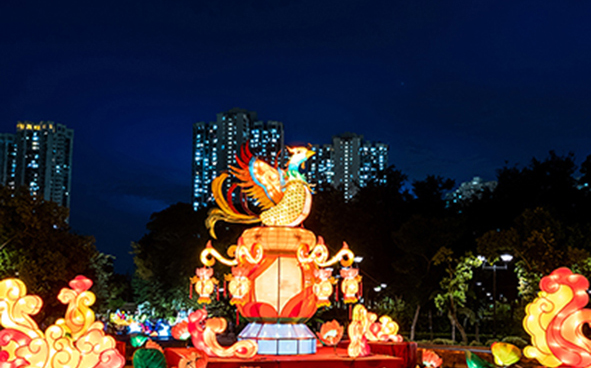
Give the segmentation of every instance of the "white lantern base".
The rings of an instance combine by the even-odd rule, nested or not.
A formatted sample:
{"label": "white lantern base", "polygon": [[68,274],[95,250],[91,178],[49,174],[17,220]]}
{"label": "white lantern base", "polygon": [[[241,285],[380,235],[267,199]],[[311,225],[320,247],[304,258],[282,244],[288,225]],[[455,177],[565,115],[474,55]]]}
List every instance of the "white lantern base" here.
{"label": "white lantern base", "polygon": [[316,353],[316,337],[305,324],[286,324],[260,323],[252,322],[247,325],[238,336],[238,340],[255,340],[258,344],[258,355],[299,355],[312,354]]}

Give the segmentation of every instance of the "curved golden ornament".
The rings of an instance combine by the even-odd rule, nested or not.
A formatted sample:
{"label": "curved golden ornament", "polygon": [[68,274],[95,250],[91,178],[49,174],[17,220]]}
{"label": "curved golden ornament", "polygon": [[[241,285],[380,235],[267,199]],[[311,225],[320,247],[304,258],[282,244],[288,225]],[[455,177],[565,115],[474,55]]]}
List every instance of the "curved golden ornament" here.
{"label": "curved golden ornament", "polygon": [[339,261],[343,267],[348,267],[352,265],[354,260],[354,254],[349,248],[346,242],[343,242],[343,246],[336,255],[327,262],[318,264],[319,267],[327,267],[335,264]]}
{"label": "curved golden ornament", "polygon": [[214,265],[216,259],[225,265],[230,266],[235,266],[239,263],[236,259],[232,260],[227,259],[220,254],[216,249],[212,247],[210,240],[207,244],[205,249],[201,252],[200,259],[202,263],[206,266],[210,267]]}
{"label": "curved golden ornament", "polygon": [[312,248],[311,252],[307,253],[309,248],[307,244],[302,244],[298,247],[297,256],[298,261],[303,264],[308,263],[315,263],[317,266],[322,268],[330,266],[340,262],[343,267],[348,267],[354,262],[354,253],[349,248],[346,242],[344,242],[342,247],[337,254],[327,261],[329,254],[328,250],[324,243],[323,238],[319,237],[318,243]]}
{"label": "curved golden ornament", "polygon": [[231,246],[228,250],[228,254],[236,257],[233,259],[228,259],[223,256],[211,245],[211,241],[209,241],[200,256],[201,262],[206,266],[210,267],[214,265],[216,259],[227,266],[236,266],[244,263],[257,264],[261,262],[264,253],[262,245],[258,243],[254,243],[250,248],[242,244],[238,244],[237,246]]}
{"label": "curved golden ornament", "polygon": [[310,263],[320,264],[325,262],[328,257],[328,250],[324,244],[323,239],[319,236],[319,242],[309,252],[309,246],[304,243],[299,246],[297,250],[297,258],[299,262],[303,264]]}
{"label": "curved golden ornament", "polygon": [[263,258],[263,252],[264,254],[263,248],[261,244],[257,242],[253,244],[251,249],[253,252],[252,254],[248,246],[241,244],[238,245],[236,251],[236,258],[239,264],[248,263],[253,264],[257,264],[261,262]]}

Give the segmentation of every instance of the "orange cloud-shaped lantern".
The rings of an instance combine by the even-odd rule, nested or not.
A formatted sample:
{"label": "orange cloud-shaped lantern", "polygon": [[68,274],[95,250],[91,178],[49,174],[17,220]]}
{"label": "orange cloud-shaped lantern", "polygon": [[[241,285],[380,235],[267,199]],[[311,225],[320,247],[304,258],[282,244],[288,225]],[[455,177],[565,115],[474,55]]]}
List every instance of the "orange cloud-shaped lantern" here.
{"label": "orange cloud-shaped lantern", "polygon": [[368,317],[371,322],[370,326],[369,331],[365,336],[371,341],[382,341],[384,342],[389,341],[398,342],[402,342],[403,340],[402,336],[397,334],[399,329],[399,325],[388,316],[386,315],[379,317],[379,323],[375,322],[377,316],[372,313],[368,313]]}
{"label": "orange cloud-shaped lantern", "polygon": [[237,342],[229,347],[222,347],[217,341],[216,335],[222,333],[226,330],[227,324],[226,320],[222,318],[207,318],[207,312],[203,309],[192,313],[189,316],[188,328],[192,338],[192,342],[195,348],[204,352],[209,356],[228,357],[251,358],[257,353],[258,347],[256,342],[249,340],[245,340]]}
{"label": "orange cloud-shaped lantern", "polygon": [[591,367],[591,342],[583,333],[582,329],[584,325],[591,322],[591,310],[583,308],[588,304],[588,294],[589,282],[584,276],[572,273],[568,268],[560,268],[540,280],[540,291],[537,298],[526,307],[526,316],[523,322],[525,330],[531,337],[531,346],[527,346],[524,350],[524,355],[529,358],[535,358],[543,365],[549,367],[557,367],[561,365],[576,367]]}
{"label": "orange cloud-shaped lantern", "polygon": [[63,288],[57,298],[64,304],[68,305],[65,318],[59,319],[43,333],[31,317],[40,311],[43,301],[37,296],[26,295],[26,285],[18,279],[5,279],[0,282],[0,321],[3,328],[0,332],[0,366],[14,368],[24,367],[45,368],[122,368],[125,364],[125,359],[116,349],[116,342],[112,337],[105,335],[103,323],[95,321],[95,314],[89,307],[95,303],[95,295],[88,290],[92,285],[92,281],[82,276],[78,276],[69,283],[70,289]]}
{"label": "orange cloud-shaped lantern", "polygon": [[171,329],[171,334],[175,339],[180,340],[186,340],[191,337],[188,328],[188,322],[186,321],[182,321],[174,325]]}

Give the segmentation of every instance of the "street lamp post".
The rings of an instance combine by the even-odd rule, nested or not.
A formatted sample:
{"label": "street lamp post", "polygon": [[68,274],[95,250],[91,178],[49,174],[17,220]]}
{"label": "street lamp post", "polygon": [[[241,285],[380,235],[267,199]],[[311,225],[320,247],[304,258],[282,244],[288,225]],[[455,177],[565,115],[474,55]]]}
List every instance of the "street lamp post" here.
{"label": "street lamp post", "polygon": [[508,266],[508,263],[512,261],[513,257],[511,254],[501,254],[500,258],[503,264],[502,266],[496,265],[497,264],[488,265],[488,267],[484,261],[482,268],[486,270],[493,270],[493,292],[492,296],[493,304],[493,337],[496,337],[496,278],[496,270],[499,269],[503,270],[507,270]]}

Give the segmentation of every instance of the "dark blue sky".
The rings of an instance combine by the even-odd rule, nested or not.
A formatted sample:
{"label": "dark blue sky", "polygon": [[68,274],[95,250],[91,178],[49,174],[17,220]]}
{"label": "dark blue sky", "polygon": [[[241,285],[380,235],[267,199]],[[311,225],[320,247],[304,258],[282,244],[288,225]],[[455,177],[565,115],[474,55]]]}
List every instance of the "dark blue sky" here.
{"label": "dark blue sky", "polygon": [[217,113],[236,106],[257,111],[261,119],[284,121],[287,143],[328,143],[332,135],[349,130],[390,144],[390,162],[415,180],[436,173],[462,182],[478,175],[490,180],[505,162],[526,165],[533,156],[543,159],[552,148],[562,155],[573,150],[579,162],[591,153],[591,6],[590,0],[478,1],[424,0],[356,1],[283,0],[191,1],[47,1],[5,0],[0,3],[0,132],[14,132],[17,120],[53,120],[75,129],[71,224],[76,232],[96,236],[98,249],[116,255],[118,271],[131,270],[130,242],[141,238],[150,214],[178,201],[190,201],[191,123],[214,120]]}

